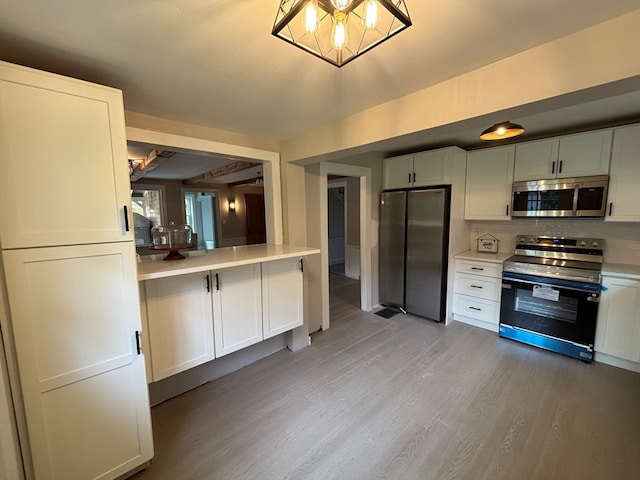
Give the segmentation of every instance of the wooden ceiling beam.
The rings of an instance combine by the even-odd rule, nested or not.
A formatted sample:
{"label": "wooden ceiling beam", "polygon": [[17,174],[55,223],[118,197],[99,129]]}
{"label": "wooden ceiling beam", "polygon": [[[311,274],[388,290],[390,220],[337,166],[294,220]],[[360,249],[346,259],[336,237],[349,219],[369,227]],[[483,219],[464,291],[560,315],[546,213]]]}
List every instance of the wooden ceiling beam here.
{"label": "wooden ceiling beam", "polygon": [[261,164],[240,161],[236,161],[205,173],[191,177],[182,182],[187,185],[198,183],[217,183],[213,181],[220,177],[245,170],[258,166]]}

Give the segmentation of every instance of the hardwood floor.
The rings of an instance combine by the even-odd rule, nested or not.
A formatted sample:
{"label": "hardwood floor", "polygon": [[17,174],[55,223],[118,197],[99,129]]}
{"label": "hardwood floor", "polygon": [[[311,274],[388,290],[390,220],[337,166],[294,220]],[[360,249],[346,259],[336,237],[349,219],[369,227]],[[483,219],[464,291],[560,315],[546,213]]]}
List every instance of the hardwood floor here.
{"label": "hardwood floor", "polygon": [[455,322],[447,327],[406,314],[387,319],[358,310],[357,283],[343,277],[331,285],[331,329],[315,334],[311,346],[296,353],[282,351],[245,368],[164,403],[152,409],[156,455],[151,467],[135,476],[135,480],[160,479],[486,479],[637,480],[640,476],[640,375],[602,364],[589,364],[504,339],[491,332]]}

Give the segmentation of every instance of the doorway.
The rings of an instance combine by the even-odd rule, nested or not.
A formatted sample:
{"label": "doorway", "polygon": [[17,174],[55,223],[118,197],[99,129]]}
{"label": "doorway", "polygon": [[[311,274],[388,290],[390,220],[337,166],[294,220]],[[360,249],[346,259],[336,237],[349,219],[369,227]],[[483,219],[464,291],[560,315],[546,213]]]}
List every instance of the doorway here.
{"label": "doorway", "polygon": [[247,244],[259,244],[266,243],[265,199],[263,194],[253,194],[248,193],[244,194],[245,200],[246,236],[247,240]]}
{"label": "doorway", "polygon": [[328,232],[329,262],[329,269],[330,273],[341,275],[345,275],[345,259],[347,240],[347,194],[347,182],[343,181],[333,181],[329,180],[327,196]]}
{"label": "doorway", "polygon": [[[377,251],[373,250],[372,239],[372,198],[371,194],[372,176],[372,169],[368,167],[328,162],[321,162],[318,166],[318,186],[320,218],[320,225],[318,238],[320,245],[320,274],[318,279],[321,295],[319,327],[324,330],[330,327],[329,276],[328,233],[328,216],[327,211],[328,179],[334,175],[348,177],[354,177],[354,181],[358,184],[359,200],[354,203],[359,212],[359,219],[356,223],[355,228],[359,233],[360,245],[359,252],[355,255],[359,266],[360,290],[360,308],[365,311],[371,311],[373,307],[373,299],[377,297],[377,287],[374,293],[373,277],[378,273],[372,271],[374,255],[377,262]],[[349,253],[348,248],[345,257],[345,278],[348,278]],[[310,322],[310,332],[315,325]]]}
{"label": "doorway", "polygon": [[216,201],[217,199],[215,191],[191,190],[183,190],[183,194],[185,213],[185,222],[192,227],[193,232],[195,235],[198,249],[203,249],[210,250],[217,247],[217,214]]}
{"label": "doorway", "polygon": [[328,184],[327,198],[328,254],[329,282],[329,304],[331,321],[337,321],[350,315],[354,307],[360,309],[361,305],[361,291],[359,265],[360,249],[360,179],[356,177],[329,175],[327,179]]}

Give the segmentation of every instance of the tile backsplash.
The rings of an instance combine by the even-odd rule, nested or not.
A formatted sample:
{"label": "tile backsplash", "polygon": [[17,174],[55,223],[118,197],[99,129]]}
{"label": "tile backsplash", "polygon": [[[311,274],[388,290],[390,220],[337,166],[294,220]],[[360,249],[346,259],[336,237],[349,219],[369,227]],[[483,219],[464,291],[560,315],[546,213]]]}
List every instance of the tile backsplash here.
{"label": "tile backsplash", "polygon": [[604,261],[608,263],[619,263],[640,265],[640,223],[632,223],[606,222],[602,219],[560,219],[532,218],[523,219],[515,218],[510,221],[501,222],[495,221],[471,221],[470,250],[476,250],[478,238],[486,234],[490,234],[499,239],[499,253],[509,253],[515,251],[515,236],[519,234],[600,238],[605,239]]}

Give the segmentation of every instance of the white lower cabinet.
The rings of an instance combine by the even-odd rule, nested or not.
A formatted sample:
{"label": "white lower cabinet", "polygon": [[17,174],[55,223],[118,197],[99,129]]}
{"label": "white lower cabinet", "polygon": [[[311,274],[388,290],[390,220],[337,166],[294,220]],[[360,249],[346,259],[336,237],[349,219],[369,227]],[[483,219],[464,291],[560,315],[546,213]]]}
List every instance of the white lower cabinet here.
{"label": "white lower cabinet", "polygon": [[34,479],[110,479],[117,478],[147,462],[153,455],[150,413],[143,354],[139,347],[140,322],[134,248],[130,242],[108,244],[68,246],[5,251],[2,255],[23,400]]}
{"label": "white lower cabinet", "polygon": [[141,299],[143,323],[147,326],[141,338],[150,344],[150,360],[148,369],[154,382],[252,345],[266,339],[293,329],[303,324],[303,276],[301,259],[296,257],[196,273],[178,275],[145,281]]}
{"label": "white lower cabinet", "polygon": [[303,282],[302,259],[293,258],[262,263],[262,295],[263,317],[263,335],[265,339],[290,330],[303,324]]}
{"label": "white lower cabinet", "polygon": [[220,357],[259,342],[263,340],[262,313],[261,263],[212,271],[214,288],[213,309],[216,357]]}
{"label": "white lower cabinet", "polygon": [[[595,347],[597,361],[603,360],[597,354],[604,354],[624,361],[617,365],[640,371],[640,280],[603,275],[602,284],[604,288],[600,300]],[[605,363],[618,364],[613,360]],[[625,362],[632,362],[631,366]]]}
{"label": "white lower cabinet", "polygon": [[154,382],[214,359],[214,352],[211,280],[210,271],[146,281],[147,314],[149,321],[149,337],[152,354],[151,368]]}
{"label": "white lower cabinet", "polygon": [[454,281],[454,289],[453,312],[456,320],[494,331],[498,331],[500,308],[501,282],[501,264],[479,261],[457,259],[456,264],[456,271]]}

